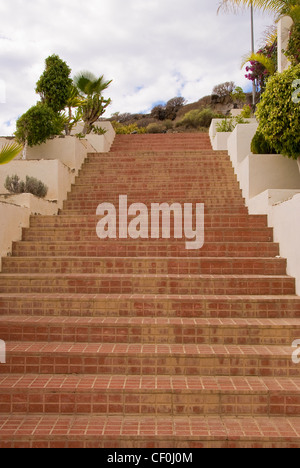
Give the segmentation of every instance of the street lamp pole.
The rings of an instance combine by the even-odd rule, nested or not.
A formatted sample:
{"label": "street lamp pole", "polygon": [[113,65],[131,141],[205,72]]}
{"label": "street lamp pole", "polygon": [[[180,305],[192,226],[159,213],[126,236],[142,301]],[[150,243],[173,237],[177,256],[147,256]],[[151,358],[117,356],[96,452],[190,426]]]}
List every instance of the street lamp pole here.
{"label": "street lamp pole", "polygon": [[[254,10],[252,2],[251,5],[251,33],[252,51],[253,55],[255,53],[255,49],[254,30]],[[256,84],[254,80],[253,82],[253,94],[252,99],[253,109],[255,109],[256,103]]]}

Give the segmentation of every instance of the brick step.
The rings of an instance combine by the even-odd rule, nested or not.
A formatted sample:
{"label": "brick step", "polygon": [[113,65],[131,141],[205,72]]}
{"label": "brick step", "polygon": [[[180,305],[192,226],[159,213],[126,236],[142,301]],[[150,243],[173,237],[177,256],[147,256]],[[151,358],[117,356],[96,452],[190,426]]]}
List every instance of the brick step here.
{"label": "brick step", "polygon": [[[165,172],[157,167],[157,173],[155,173],[152,167],[147,168],[142,165],[139,167],[135,165],[123,167],[119,165],[118,169],[108,168],[110,169],[104,169],[101,164],[96,167],[83,166],[80,172],[80,177],[93,177],[96,173],[99,178],[103,176],[107,177],[110,176],[117,180],[125,177],[126,176],[140,177],[142,179],[152,178],[158,180],[165,178],[167,180],[172,180],[173,176],[178,176],[180,173],[180,180],[195,180],[195,178],[207,177],[207,180],[213,180],[223,176],[233,176],[233,169],[229,166],[225,168],[221,167],[216,167],[210,163],[206,168],[199,165],[193,168],[175,168],[166,168]],[[191,176],[191,171],[193,172]]]}
{"label": "brick step", "polygon": [[[94,224],[94,229],[88,228],[79,228],[72,230],[64,228],[24,228],[22,239],[26,241],[44,241],[48,242],[55,241],[69,241],[74,242],[89,241],[91,242],[101,240],[97,237],[96,226]],[[205,231],[205,242],[211,243],[216,242],[273,242],[273,232],[272,228],[250,229],[221,229],[217,228],[211,229],[207,228]],[[174,241],[174,226],[172,226],[170,230],[171,237],[170,241],[171,245]],[[145,239],[138,239],[135,243],[144,243]],[[149,228],[149,236],[151,236],[151,228]]]}
{"label": "brick step", "polygon": [[182,258],[162,258],[157,257],[149,258],[123,258],[117,257],[113,258],[59,257],[55,258],[51,257],[38,257],[34,258],[22,257],[7,257],[2,259],[2,272],[5,273],[74,273],[92,273],[147,274],[226,274],[232,275],[237,274],[280,275],[285,275],[286,271],[286,260],[278,258],[192,258],[188,260]]}
{"label": "brick step", "polygon": [[173,152],[184,151],[188,152],[191,151],[201,151],[202,149],[213,151],[209,138],[208,140],[183,140],[177,139],[177,141],[171,139],[163,141],[159,140],[153,140],[149,139],[143,141],[119,142],[115,140],[112,146],[111,145],[110,153],[117,151],[137,151],[139,150],[149,152],[147,151],[152,151],[152,147],[157,151],[175,151]]}
{"label": "brick step", "polygon": [[264,417],[202,416],[131,416],[124,415],[120,416],[64,415],[0,415],[0,448],[100,448],[129,449],[148,448],[161,449],[171,447],[175,449],[216,448],[300,448],[300,418]]}
{"label": "brick step", "polygon": [[222,151],[216,152],[211,149],[207,145],[203,145],[195,149],[179,149],[175,151],[161,147],[158,151],[158,144],[156,149],[143,148],[121,149],[112,152],[100,153],[88,153],[84,163],[89,163],[96,164],[102,161],[106,163],[119,161],[130,164],[134,162],[140,163],[142,160],[147,164],[151,163],[155,164],[159,162],[163,164],[170,162],[170,164],[186,161],[187,163],[196,162],[202,162],[210,161],[214,163],[221,163],[226,162],[231,165],[231,162],[227,151]]}
{"label": "brick step", "polygon": [[7,274],[2,273],[0,277],[0,293],[24,293],[28,292],[37,293],[108,294],[167,294],[192,295],[196,294],[213,295],[245,295],[249,294],[260,295],[290,295],[295,294],[295,279],[287,276],[245,275],[132,275],[108,274],[104,275],[96,274]]}
{"label": "brick step", "polygon": [[115,376],[63,375],[59,376],[47,375],[1,375],[0,380],[0,414],[10,413],[21,414],[59,414],[128,415],[182,415],[189,416],[202,415],[277,416],[300,417],[300,378],[288,378],[226,377],[142,376]]}
{"label": "brick step", "polygon": [[113,174],[101,176],[97,175],[97,171],[94,171],[94,174],[82,176],[81,175],[75,178],[75,184],[87,188],[91,191],[93,189],[105,188],[107,186],[111,186],[112,189],[116,189],[116,194],[119,194],[119,187],[126,187],[128,190],[133,189],[138,189],[142,187],[153,189],[154,188],[161,190],[168,186],[182,188],[189,188],[197,185],[198,183],[201,189],[201,184],[205,187],[209,185],[219,184],[221,189],[223,186],[228,187],[235,187],[238,183],[236,178],[225,174],[224,176],[212,174],[208,177],[203,178],[193,175],[181,177],[177,175],[171,178],[163,174],[154,178],[147,174],[139,176],[131,175],[127,178],[120,176],[117,179]]}
{"label": "brick step", "polygon": [[[267,217],[264,215],[213,215],[205,214],[205,224],[206,228],[249,228],[258,229],[267,227]],[[30,218],[30,227],[46,227],[85,228],[94,228],[100,218],[96,215],[88,216],[84,215],[72,216],[63,215],[55,216],[43,216],[39,215],[35,216],[33,214]]]}
{"label": "brick step", "polygon": [[174,161],[182,162],[187,161],[188,163],[193,162],[200,162],[210,160],[220,163],[226,162],[230,164],[230,160],[227,151],[223,151],[215,152],[209,149],[196,151],[178,152],[171,151],[167,152],[155,152],[143,151],[139,152],[135,151],[118,151],[106,153],[89,153],[84,163],[103,164],[109,164],[110,162],[114,163],[118,161],[122,163],[132,163],[142,161],[148,162],[148,160],[154,163],[159,162],[163,164],[168,162],[173,163]]}
{"label": "brick step", "polygon": [[[136,193],[140,195],[141,185],[137,181],[134,185],[131,180],[126,183],[124,180],[117,184],[112,183],[111,181],[107,183],[99,182],[92,185],[89,184],[79,178],[76,182],[76,184],[72,186],[72,193],[80,193],[78,194],[90,193],[105,194],[110,193],[115,195],[124,193],[136,197]],[[216,190],[215,182],[209,183],[211,182],[188,183],[184,184],[180,183],[176,184],[166,182],[163,186],[160,183],[158,184],[154,181],[152,185],[149,180],[143,187],[143,191],[156,192],[156,196],[160,195],[163,196],[165,201],[166,194],[172,193],[176,190],[175,194],[182,192],[198,190],[199,194],[202,191],[207,192]],[[236,182],[225,183],[219,182],[218,185],[218,193],[235,192],[240,190],[238,183]]]}
{"label": "brick step", "polygon": [[0,374],[14,373],[19,374],[56,374],[137,375],[142,376],[151,375],[237,376],[244,377],[248,376],[277,377],[299,377],[299,365],[292,363],[292,346],[208,345],[128,344],[65,343],[31,342],[6,342],[6,364],[2,364],[0,368]]}
{"label": "brick step", "polygon": [[147,318],[151,317],[162,318],[233,318],[255,319],[300,318],[300,297],[293,295],[277,296],[279,295],[259,296],[236,296],[223,296],[196,295],[190,296],[168,295],[131,295],[119,294],[113,295],[103,294],[91,295],[85,294],[81,295],[67,294],[31,294],[27,292],[20,294],[0,294],[0,316],[7,315],[34,316],[73,317],[112,317]]}
{"label": "brick step", "polygon": [[[204,203],[206,208],[215,208],[219,207],[221,211],[223,206],[233,210],[236,209],[245,208],[242,196],[238,192],[234,197],[224,199],[221,195],[217,198],[204,193],[201,198],[200,194],[189,196],[186,195],[183,199],[181,196],[171,198],[170,196],[164,200],[157,196],[150,199],[143,191],[137,199],[132,197],[127,199],[128,206],[134,203],[144,203],[150,212],[151,206],[154,202],[159,204],[166,203],[170,204],[177,203],[183,207],[183,203],[191,203],[195,205],[197,203]],[[64,205],[65,209],[72,209],[85,208],[89,210],[94,209],[96,210],[99,204],[103,202],[112,203],[118,210],[119,202],[119,195],[109,197],[101,198],[91,192],[91,196],[87,196],[83,199],[69,199],[64,201]]]}
{"label": "brick step", "polygon": [[[238,187],[235,189],[202,189],[197,190],[196,188],[184,190],[167,190],[158,192],[154,190],[149,191],[144,188],[142,192],[137,190],[128,190],[126,193],[130,204],[130,200],[134,200],[136,202],[147,195],[148,201],[159,200],[161,204],[169,200],[176,200],[180,203],[182,203],[186,200],[193,200],[193,202],[200,200],[204,200],[208,198],[214,198],[214,200],[219,200],[225,197],[230,200],[242,199],[242,193]],[[77,188],[76,192],[74,189],[69,193],[68,198],[69,201],[84,200],[93,200],[100,201],[104,199],[115,199],[116,195],[116,191],[111,190],[110,188],[86,192]]]}
{"label": "brick step", "polygon": [[11,315],[7,316],[0,316],[0,336],[4,341],[33,342],[64,342],[85,343],[148,344],[187,344],[228,345],[277,345],[290,346],[300,335],[300,319],[274,319],[186,318],[121,317],[117,318],[109,317],[59,317],[47,316],[23,317]]}
{"label": "brick step", "polygon": [[106,172],[106,171],[110,172],[114,170],[118,173],[122,168],[126,171],[137,171],[146,172],[151,170],[158,173],[166,171],[170,172],[179,170],[185,172],[191,171],[198,173],[212,169],[215,171],[232,171],[232,166],[229,159],[222,161],[213,161],[211,157],[204,160],[189,160],[183,159],[182,161],[174,160],[172,162],[167,160],[165,162],[149,160],[127,160],[123,161],[119,160],[104,162],[100,160],[91,162],[93,161],[86,160],[81,170],[81,174],[88,170],[98,170]]}
{"label": "brick step", "polygon": [[[222,200],[224,205],[208,205],[207,200],[205,203],[205,213],[213,215],[222,213],[225,214],[237,214],[246,215],[248,212],[248,210],[242,202],[238,204],[232,205],[227,205],[226,200]],[[73,206],[68,208],[64,207],[62,211],[58,213],[69,216],[75,216],[84,214],[88,216],[95,215],[98,205],[102,202],[100,199],[99,203],[97,202],[92,203],[88,202],[74,202]],[[198,200],[193,204],[198,203],[204,203],[204,200]],[[114,204],[117,208],[119,202],[119,198]],[[142,203],[140,199],[138,203]],[[105,202],[109,202],[106,199]]]}
{"label": "brick step", "polygon": [[206,143],[196,142],[187,142],[182,144],[178,143],[178,144],[171,143],[149,142],[151,141],[140,144],[115,144],[111,147],[110,152],[112,153],[116,151],[145,151],[149,152],[153,151],[160,152],[172,151],[177,152],[187,152],[191,151],[212,150],[211,145]]}
{"label": "brick step", "polygon": [[157,241],[149,240],[142,242],[137,242],[131,239],[123,241],[108,240],[102,241],[99,239],[95,242],[77,242],[76,244],[69,242],[46,242],[40,243],[27,241],[13,242],[13,255],[30,257],[39,256],[52,256],[106,257],[183,257],[188,258],[197,256],[201,258],[206,257],[264,257],[275,257],[279,255],[279,245],[271,242],[261,242],[257,243],[253,242],[211,243],[206,242],[203,248],[199,250],[186,250],[184,243],[180,243],[175,240],[161,240]]}

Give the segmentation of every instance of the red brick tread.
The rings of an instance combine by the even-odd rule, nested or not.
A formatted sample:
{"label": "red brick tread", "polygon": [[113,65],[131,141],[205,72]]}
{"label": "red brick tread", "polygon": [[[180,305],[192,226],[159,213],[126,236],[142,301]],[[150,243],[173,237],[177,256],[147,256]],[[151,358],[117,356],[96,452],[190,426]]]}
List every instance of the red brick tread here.
{"label": "red brick tread", "polygon": [[54,447],[69,448],[75,447],[84,448],[92,447],[127,448],[149,447],[160,448],[170,448],[225,447],[229,448],[238,447],[265,447],[300,448],[300,418],[258,417],[222,417],[218,416],[208,417],[165,416],[161,417],[149,416],[137,417],[131,416],[74,416],[42,415],[26,416],[12,415],[8,416],[2,415],[0,419],[0,447],[56,448]]}
{"label": "red brick tread", "polygon": [[110,375],[104,376],[82,375],[0,375],[0,413],[15,413],[22,414],[31,413],[88,414],[124,414],[156,414],[199,415],[226,414],[279,416],[285,414],[291,417],[300,416],[300,379],[280,378],[236,377],[146,376],[124,376]]}
{"label": "red brick tread", "polygon": [[265,346],[211,345],[123,344],[72,343],[52,342],[7,342],[7,363],[1,365],[0,373],[82,374],[155,375],[167,375],[254,376],[287,377],[298,376],[298,367],[292,361],[292,353],[293,349],[289,346]]}

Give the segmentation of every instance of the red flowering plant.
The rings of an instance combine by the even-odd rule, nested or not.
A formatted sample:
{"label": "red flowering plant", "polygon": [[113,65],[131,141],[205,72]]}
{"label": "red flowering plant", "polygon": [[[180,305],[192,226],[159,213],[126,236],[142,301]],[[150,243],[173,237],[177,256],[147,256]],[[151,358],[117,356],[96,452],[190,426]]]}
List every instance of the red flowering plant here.
{"label": "red flowering plant", "polygon": [[265,88],[267,79],[274,74],[277,69],[277,39],[271,46],[267,45],[259,50],[256,54],[253,54],[253,58],[246,67],[246,73],[245,77],[251,81],[256,83],[257,92],[260,96],[262,94]]}

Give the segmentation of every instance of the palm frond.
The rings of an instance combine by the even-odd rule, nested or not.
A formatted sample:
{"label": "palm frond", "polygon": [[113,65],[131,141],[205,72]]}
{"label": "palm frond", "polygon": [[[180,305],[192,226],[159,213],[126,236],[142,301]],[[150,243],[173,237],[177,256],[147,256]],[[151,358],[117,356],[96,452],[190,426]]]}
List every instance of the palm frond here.
{"label": "palm frond", "polygon": [[277,31],[277,27],[274,23],[274,25],[268,27],[264,32],[262,36],[262,40],[261,47],[269,46],[270,47],[274,45],[277,38],[278,33]]}
{"label": "palm frond", "polygon": [[289,13],[293,7],[298,8],[298,0],[222,0],[219,5],[218,12],[236,12],[242,8],[248,8],[252,6],[256,9],[266,11],[270,11],[278,15],[289,14]]}
{"label": "palm frond", "polygon": [[12,160],[22,151],[23,147],[17,143],[11,143],[13,144],[8,144],[4,145],[0,151],[0,163],[1,165],[9,163]]}
{"label": "palm frond", "polygon": [[269,58],[262,54],[256,53],[251,54],[251,55],[244,58],[242,64],[241,68],[243,68],[247,62],[253,61],[258,62],[264,66],[269,73],[270,75],[274,75],[276,70],[276,68],[274,62]]}
{"label": "palm frond", "polygon": [[88,71],[80,71],[73,79],[75,85],[79,91],[85,94],[88,94],[89,85],[98,79],[90,72]]}

